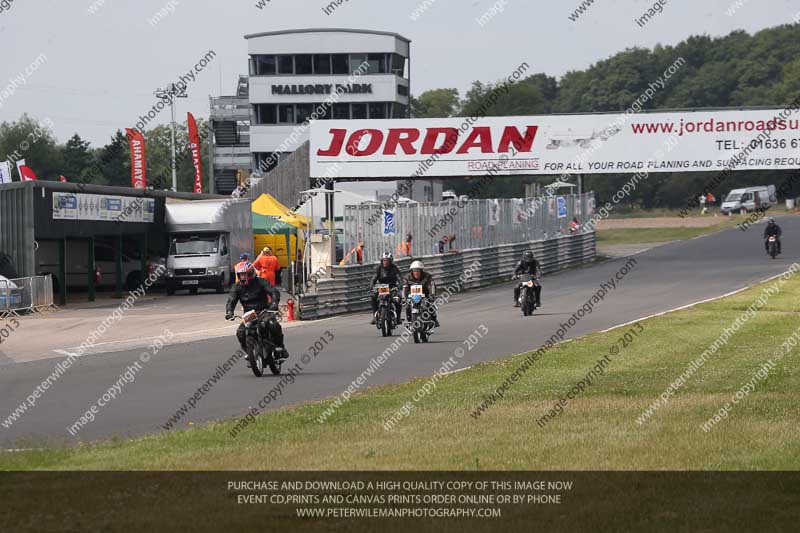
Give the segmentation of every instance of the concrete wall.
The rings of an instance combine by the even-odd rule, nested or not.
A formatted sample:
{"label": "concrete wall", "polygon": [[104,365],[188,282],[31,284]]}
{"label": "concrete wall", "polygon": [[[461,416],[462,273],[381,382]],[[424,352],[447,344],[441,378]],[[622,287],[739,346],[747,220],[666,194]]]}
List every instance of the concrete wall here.
{"label": "concrete wall", "polygon": [[[478,264],[477,274],[462,285],[462,290],[477,289],[510,279],[516,264],[525,250],[532,250],[542,266],[543,273],[551,273],[593,262],[596,255],[595,233],[588,233],[574,236],[564,236],[548,240],[498,246],[494,248],[467,250],[454,254],[420,257],[426,266],[426,270],[433,275],[439,291],[456,281],[460,275],[472,265]],[[300,318],[306,320],[359,311],[370,310],[370,294],[368,290],[377,265],[333,267],[331,279],[322,279],[317,282],[317,294],[303,296],[300,300]],[[397,262],[404,275],[408,272],[411,259],[402,259]]]}
{"label": "concrete wall", "polygon": [[301,196],[301,191],[311,189],[309,153],[309,143],[305,142],[302,146],[280,162],[277,167],[258,180],[254,179],[249,194],[249,199],[254,200],[264,193],[270,194],[283,204],[292,209],[296,206]]}

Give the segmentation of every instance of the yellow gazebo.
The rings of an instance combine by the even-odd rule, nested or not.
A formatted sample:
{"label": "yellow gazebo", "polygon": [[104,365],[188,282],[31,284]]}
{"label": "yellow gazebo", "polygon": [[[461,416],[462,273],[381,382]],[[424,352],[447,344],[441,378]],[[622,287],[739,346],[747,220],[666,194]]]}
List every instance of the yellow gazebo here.
{"label": "yellow gazebo", "polygon": [[282,267],[286,268],[290,266],[290,262],[297,257],[296,253],[298,244],[302,250],[304,243],[304,237],[303,230],[310,229],[311,222],[309,218],[292,211],[269,194],[263,194],[251,204],[254,238],[256,256],[264,247],[269,246],[278,259]]}

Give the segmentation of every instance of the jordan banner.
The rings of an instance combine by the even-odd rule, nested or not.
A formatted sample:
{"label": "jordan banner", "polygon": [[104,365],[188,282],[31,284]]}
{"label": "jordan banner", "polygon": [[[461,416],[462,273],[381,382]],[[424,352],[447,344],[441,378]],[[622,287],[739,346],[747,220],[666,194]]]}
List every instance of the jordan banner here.
{"label": "jordan banner", "polygon": [[416,178],[500,175],[618,174],[644,172],[703,172],[724,170],[793,169],[800,167],[800,110],[794,105],[783,109],[739,109],[708,111],[588,114],[502,117],[462,117],[427,119],[357,120],[318,120],[311,123],[311,176],[317,178],[332,175],[342,178]]}
{"label": "jordan banner", "polygon": [[133,188],[142,189],[146,188],[147,184],[146,175],[146,160],[145,141],[143,136],[138,130],[132,129],[126,129],[128,140],[129,138],[131,161],[131,184]]}
{"label": "jordan banner", "polygon": [[188,113],[188,121],[189,145],[195,170],[195,175],[193,192],[198,193],[202,193],[202,165],[200,141],[197,125],[195,119],[191,113]]}

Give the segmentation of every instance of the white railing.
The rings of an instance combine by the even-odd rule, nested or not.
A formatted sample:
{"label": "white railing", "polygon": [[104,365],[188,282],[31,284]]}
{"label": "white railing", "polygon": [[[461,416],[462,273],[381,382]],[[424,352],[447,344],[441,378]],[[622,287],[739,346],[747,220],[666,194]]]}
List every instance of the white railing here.
{"label": "white railing", "polygon": [[55,310],[52,275],[4,280],[0,280],[0,318],[5,318],[11,316],[19,316],[24,313],[35,313]]}

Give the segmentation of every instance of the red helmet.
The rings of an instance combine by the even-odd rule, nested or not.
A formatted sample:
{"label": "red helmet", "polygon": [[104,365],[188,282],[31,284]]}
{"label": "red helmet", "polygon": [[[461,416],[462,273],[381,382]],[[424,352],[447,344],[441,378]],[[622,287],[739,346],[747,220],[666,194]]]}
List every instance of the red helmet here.
{"label": "red helmet", "polygon": [[246,286],[255,278],[255,268],[253,264],[249,262],[243,262],[238,264],[236,268],[236,274],[238,278],[241,285]]}

